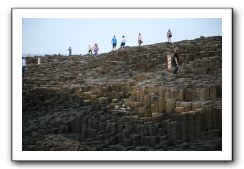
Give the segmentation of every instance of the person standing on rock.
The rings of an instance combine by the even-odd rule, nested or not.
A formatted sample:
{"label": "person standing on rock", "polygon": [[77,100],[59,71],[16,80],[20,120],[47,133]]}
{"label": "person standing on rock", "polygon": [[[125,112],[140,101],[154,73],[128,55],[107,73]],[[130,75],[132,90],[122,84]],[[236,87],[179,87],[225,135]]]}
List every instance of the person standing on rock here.
{"label": "person standing on rock", "polygon": [[125,36],[122,36],[121,48],[125,47],[126,41]]}
{"label": "person standing on rock", "polygon": [[141,46],[142,42],[143,44],[141,33],[139,33],[138,38],[138,45]]}
{"label": "person standing on rock", "polygon": [[23,56],[22,58],[22,74],[24,74],[26,69],[27,63],[26,64],[26,60]]}
{"label": "person standing on rock", "polygon": [[171,33],[170,28],[167,33],[168,44],[169,43],[171,43],[172,31]]}
{"label": "person standing on rock", "polygon": [[117,38],[116,40],[115,34],[111,41],[112,45],[112,49],[115,50],[116,50],[117,42]]}
{"label": "person standing on rock", "polygon": [[97,43],[95,43],[94,46],[93,50],[95,55],[99,54],[98,53],[99,48]]}
{"label": "person standing on rock", "polygon": [[93,48],[90,44],[88,47],[88,54],[91,55],[92,55],[92,52]]}
{"label": "person standing on rock", "polygon": [[73,55],[72,54],[72,50],[71,45],[68,50],[69,52],[69,56]]}
{"label": "person standing on rock", "polygon": [[178,63],[179,59],[178,52],[178,48],[176,47],[174,51],[173,63],[174,69],[173,73],[176,74],[177,74],[178,70]]}

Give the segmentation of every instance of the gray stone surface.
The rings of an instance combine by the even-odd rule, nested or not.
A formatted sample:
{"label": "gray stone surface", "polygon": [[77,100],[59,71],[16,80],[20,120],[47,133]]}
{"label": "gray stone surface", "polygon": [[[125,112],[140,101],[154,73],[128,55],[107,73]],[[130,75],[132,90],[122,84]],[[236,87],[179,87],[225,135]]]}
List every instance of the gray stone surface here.
{"label": "gray stone surface", "polygon": [[[47,56],[42,58],[42,64],[37,65],[37,57],[27,58],[28,68],[23,79],[23,144],[23,151],[31,151],[50,150],[57,151],[63,150],[74,151],[128,151],[132,150],[141,151],[166,151],[193,150],[197,151],[204,150],[222,150],[222,47],[222,37],[218,36],[178,42],[170,44],[163,43],[137,47],[128,47],[107,53],[101,54],[96,57],[90,56]],[[166,69],[166,55],[172,53],[177,45],[179,49],[179,74],[174,75]]]}

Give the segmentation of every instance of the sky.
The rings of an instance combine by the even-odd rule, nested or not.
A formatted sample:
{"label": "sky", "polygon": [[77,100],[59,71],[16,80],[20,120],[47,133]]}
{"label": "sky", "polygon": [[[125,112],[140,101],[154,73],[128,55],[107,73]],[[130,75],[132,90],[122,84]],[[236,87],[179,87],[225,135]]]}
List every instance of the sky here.
{"label": "sky", "polygon": [[83,18],[82,19],[76,18],[75,19],[69,18],[65,19],[59,18],[24,18],[22,21],[22,55],[43,55],[48,54],[52,55],[55,54],[68,55],[68,49],[71,45],[73,55],[84,55],[88,53],[88,44],[93,45],[97,43],[99,47],[99,53],[105,53],[112,50],[111,40],[114,35],[116,36],[118,42],[117,47],[120,45],[123,34],[126,39],[126,46],[138,46],[137,38],[140,31],[143,39],[143,45],[166,42],[167,38],[166,35],[169,28],[173,34],[172,41],[173,42],[184,40],[189,40],[197,38],[201,36],[222,36],[222,22],[221,18],[176,18],[172,19],[160,18],[149,18],[143,19],[131,18],[111,19],[107,18],[103,19],[95,19],[91,18],[87,19]]}

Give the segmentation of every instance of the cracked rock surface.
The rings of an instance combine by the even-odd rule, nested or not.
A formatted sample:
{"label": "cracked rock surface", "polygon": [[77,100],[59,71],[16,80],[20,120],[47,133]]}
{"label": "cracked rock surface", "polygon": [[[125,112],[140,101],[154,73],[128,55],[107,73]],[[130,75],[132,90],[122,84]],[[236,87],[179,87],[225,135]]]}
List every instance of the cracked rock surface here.
{"label": "cracked rock surface", "polygon": [[[37,64],[37,57],[31,57],[27,58],[28,69],[23,77],[23,86],[22,101],[23,105],[22,116],[22,132],[23,138],[22,143],[23,151],[131,151],[222,151],[222,36],[209,37],[182,41],[170,44],[162,43],[138,47],[127,47],[95,56],[47,56],[41,58],[41,65]],[[179,69],[178,74],[174,75],[166,69],[166,55],[172,55],[176,45],[179,49]]]}

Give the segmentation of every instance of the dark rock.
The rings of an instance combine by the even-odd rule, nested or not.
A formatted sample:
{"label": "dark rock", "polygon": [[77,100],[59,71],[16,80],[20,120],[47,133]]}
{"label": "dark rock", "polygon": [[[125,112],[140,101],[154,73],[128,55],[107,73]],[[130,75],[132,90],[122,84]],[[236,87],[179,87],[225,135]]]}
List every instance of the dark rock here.
{"label": "dark rock", "polygon": [[[49,55],[41,58],[41,64],[37,65],[38,57],[27,58],[28,69],[23,77],[22,110],[22,123],[23,151],[49,150],[58,151],[64,150],[85,151],[128,151],[132,150],[145,151],[171,150],[176,151],[222,150],[222,36],[204,37],[193,40],[182,41],[170,44],[162,43],[137,47],[127,47],[94,57]],[[179,70],[177,75],[173,75],[166,67],[167,55],[172,55],[176,45],[179,49]]]}

